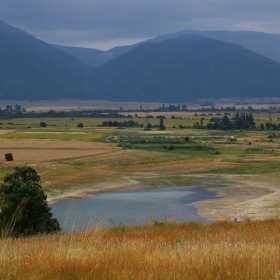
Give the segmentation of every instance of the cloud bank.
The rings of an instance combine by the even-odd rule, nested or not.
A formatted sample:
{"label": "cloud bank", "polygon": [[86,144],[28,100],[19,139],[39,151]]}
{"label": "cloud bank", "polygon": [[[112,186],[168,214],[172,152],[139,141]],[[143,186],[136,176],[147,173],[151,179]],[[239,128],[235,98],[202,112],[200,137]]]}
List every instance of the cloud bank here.
{"label": "cloud bank", "polygon": [[102,0],[5,0],[1,0],[0,7],[0,19],[10,24],[20,28],[49,43],[88,47],[95,47],[101,49],[108,49],[116,45],[123,45],[154,37],[162,34],[190,29],[195,30],[237,30],[260,31],[268,33],[280,34],[280,19],[279,15],[280,5],[280,0],[195,0],[172,0]]}

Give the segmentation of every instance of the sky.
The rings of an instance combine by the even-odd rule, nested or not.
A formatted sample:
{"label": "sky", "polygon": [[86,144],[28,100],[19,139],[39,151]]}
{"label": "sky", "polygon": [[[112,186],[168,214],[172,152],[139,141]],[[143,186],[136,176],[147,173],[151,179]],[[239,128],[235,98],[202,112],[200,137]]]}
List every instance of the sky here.
{"label": "sky", "polygon": [[17,27],[48,43],[70,46],[77,46],[107,50],[116,46],[128,45],[164,34],[186,30],[219,30],[242,31],[258,31],[273,34],[280,34],[280,0],[274,0],[0,0],[0,20]]}

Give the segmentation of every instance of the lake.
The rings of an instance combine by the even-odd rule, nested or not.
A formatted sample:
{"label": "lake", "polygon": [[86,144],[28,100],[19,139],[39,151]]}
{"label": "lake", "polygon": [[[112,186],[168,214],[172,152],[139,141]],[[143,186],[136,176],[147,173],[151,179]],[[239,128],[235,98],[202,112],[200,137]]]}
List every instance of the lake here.
{"label": "lake", "polygon": [[210,222],[209,220],[197,214],[197,208],[188,204],[196,201],[212,199],[218,199],[217,195],[213,192],[207,191],[202,187],[166,187],[162,188],[152,188],[137,190],[119,191],[96,194],[94,196],[81,199],[59,201],[51,206],[53,215],[58,219],[65,231],[69,232],[82,230],[100,223],[104,227],[128,225],[136,225],[148,223],[170,221],[200,221],[204,223]]}

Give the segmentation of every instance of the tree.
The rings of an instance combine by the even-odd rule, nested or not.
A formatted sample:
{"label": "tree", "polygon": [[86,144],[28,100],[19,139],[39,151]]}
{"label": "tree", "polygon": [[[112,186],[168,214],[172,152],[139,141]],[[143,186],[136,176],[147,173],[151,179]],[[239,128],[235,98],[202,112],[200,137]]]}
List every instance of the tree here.
{"label": "tree", "polygon": [[42,127],[46,127],[47,126],[45,122],[40,122],[40,126]]}
{"label": "tree", "polygon": [[17,104],[14,106],[17,111],[20,112],[21,110],[21,106],[18,104]]}
{"label": "tree", "polygon": [[159,126],[161,130],[165,130],[164,122],[164,118],[162,116],[160,119],[160,122]]}
{"label": "tree", "polygon": [[10,111],[8,112],[12,111],[12,105],[6,105],[6,111]]}
{"label": "tree", "polygon": [[5,156],[6,161],[13,161],[13,157],[12,153],[6,153]]}
{"label": "tree", "polygon": [[233,128],[232,127],[232,125],[230,119],[226,116],[224,116],[221,120],[220,124],[220,128],[224,130],[229,129]]}
{"label": "tree", "polygon": [[272,123],[270,122],[266,122],[265,126],[267,130],[270,130],[272,127]]}
{"label": "tree", "polygon": [[77,127],[79,128],[83,128],[83,126],[84,128],[83,123],[78,123]]}
{"label": "tree", "polygon": [[25,183],[29,181],[32,181],[36,183],[40,189],[41,187],[39,184],[40,180],[40,176],[37,173],[35,169],[29,166],[24,166],[22,167],[16,167],[14,168],[14,172],[11,174],[7,174],[4,178],[4,183],[10,183],[14,180],[21,180]]}
{"label": "tree", "polygon": [[0,225],[2,232],[14,236],[19,236],[30,235],[40,233],[45,233],[56,232],[61,230],[58,220],[53,218],[47,203],[47,197],[39,184],[40,177],[34,169],[30,167],[16,167],[14,173],[5,175],[4,180],[5,184],[0,187]]}

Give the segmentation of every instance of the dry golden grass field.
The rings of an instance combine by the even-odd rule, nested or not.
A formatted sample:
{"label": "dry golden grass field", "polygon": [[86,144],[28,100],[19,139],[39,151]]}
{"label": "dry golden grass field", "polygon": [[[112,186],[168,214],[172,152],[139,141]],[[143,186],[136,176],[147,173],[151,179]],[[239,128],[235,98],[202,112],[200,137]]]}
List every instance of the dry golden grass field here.
{"label": "dry golden grass field", "polygon": [[197,223],[159,224],[129,227],[122,226],[103,230],[97,226],[91,230],[69,234],[58,234],[16,239],[0,239],[0,278],[5,280],[32,279],[52,280],[89,279],[107,280],[124,279],[171,279],[212,280],[216,279],[231,280],[280,280],[280,220],[267,220],[245,223],[219,222],[208,225]]}

